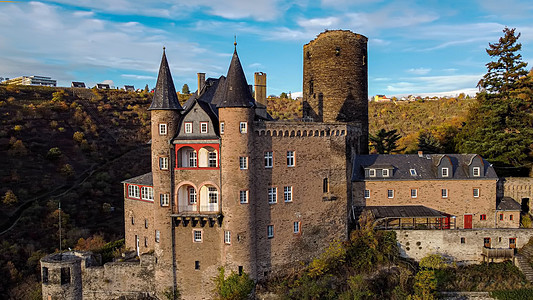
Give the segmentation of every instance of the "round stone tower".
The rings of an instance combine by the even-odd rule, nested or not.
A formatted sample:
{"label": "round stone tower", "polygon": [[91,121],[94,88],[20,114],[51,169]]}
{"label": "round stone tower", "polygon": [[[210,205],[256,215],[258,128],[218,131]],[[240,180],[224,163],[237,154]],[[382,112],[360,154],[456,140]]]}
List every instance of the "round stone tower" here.
{"label": "round stone tower", "polygon": [[[354,33],[348,30],[334,30],[323,32],[303,47],[303,117],[318,122],[360,122],[363,130],[362,141],[361,145],[367,145],[368,127],[368,92],[367,37]],[[369,150],[361,149],[364,154]]]}
{"label": "round stone tower", "polygon": [[43,300],[52,299],[65,299],[82,300],[82,273],[81,266],[82,258],[81,258],[69,253],[58,254],[49,255],[41,259],[42,292],[42,296]]}

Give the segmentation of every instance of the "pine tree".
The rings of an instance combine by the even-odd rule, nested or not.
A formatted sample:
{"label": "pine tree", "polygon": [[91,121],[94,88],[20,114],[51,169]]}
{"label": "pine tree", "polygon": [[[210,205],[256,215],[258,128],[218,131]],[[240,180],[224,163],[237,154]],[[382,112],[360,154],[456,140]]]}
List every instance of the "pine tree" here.
{"label": "pine tree", "polygon": [[369,134],[369,139],[373,148],[380,154],[390,154],[394,152],[400,152],[406,149],[404,148],[399,149],[397,142],[402,137],[398,134],[396,129],[388,131],[382,128],[377,132],[373,135]]}

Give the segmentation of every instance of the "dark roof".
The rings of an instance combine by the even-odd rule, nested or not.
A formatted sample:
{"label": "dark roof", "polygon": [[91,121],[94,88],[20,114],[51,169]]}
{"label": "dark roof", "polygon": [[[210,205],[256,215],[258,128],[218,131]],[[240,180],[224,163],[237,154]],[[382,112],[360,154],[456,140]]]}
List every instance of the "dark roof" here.
{"label": "dark roof", "polygon": [[71,87],[80,87],[84,88],[86,87],[84,82],[74,82],[74,80],[71,84]]}
{"label": "dark roof", "polygon": [[364,208],[364,211],[370,211],[375,219],[388,218],[427,218],[446,217],[450,215],[428,207],[419,205],[407,205],[403,206],[368,206]]}
{"label": "dark roof", "polygon": [[153,186],[153,181],[152,172],[151,172],[135,177],[122,181],[122,183],[136,184],[141,185],[149,186]]}
{"label": "dark roof", "polygon": [[166,55],[164,50],[163,53],[157,81],[152,102],[149,110],[159,109],[162,110],[183,110],[178,100],[169,66],[167,60]]}
{"label": "dark roof", "polygon": [[[455,179],[469,179],[482,180],[486,179],[497,180],[498,178],[491,164],[485,160],[481,158],[483,164],[481,174],[485,176],[475,177],[470,176],[468,167],[476,156],[479,157],[477,154],[428,154],[424,155],[412,154],[401,154],[385,155],[376,154],[372,155],[359,155],[354,158],[352,181],[375,180],[417,180],[440,179],[446,180]],[[392,166],[393,170],[388,177],[377,177],[365,178],[364,168],[375,168],[377,169],[384,168],[384,166]],[[449,158],[453,165],[453,169],[450,173],[450,177],[442,178],[438,178],[437,164],[445,157]],[[410,169],[416,169],[416,176],[410,174]]]}
{"label": "dark roof", "polygon": [[125,85],[124,87],[126,91],[133,91],[135,90],[133,85]]}
{"label": "dark roof", "polygon": [[252,96],[243,71],[236,49],[235,50],[228,71],[226,78],[225,85],[225,89],[223,97],[219,103],[218,103],[217,107],[253,107],[255,101]]}
{"label": "dark roof", "polygon": [[503,197],[497,206],[497,210],[502,211],[521,211],[521,205],[512,198],[510,197]]}

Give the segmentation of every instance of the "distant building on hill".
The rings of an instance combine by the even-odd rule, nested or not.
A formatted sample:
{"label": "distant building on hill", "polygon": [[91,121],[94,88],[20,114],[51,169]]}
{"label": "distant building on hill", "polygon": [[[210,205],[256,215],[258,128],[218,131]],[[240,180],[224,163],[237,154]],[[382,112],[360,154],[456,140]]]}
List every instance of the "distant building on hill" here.
{"label": "distant building on hill", "polygon": [[76,88],[86,88],[86,86],[84,82],[73,82],[75,81],[71,82],[71,87]]}
{"label": "distant building on hill", "polygon": [[126,91],[133,91],[131,92],[135,91],[135,89],[133,85],[125,85],[124,88]]}
{"label": "distant building on hill", "polygon": [[101,83],[97,83],[96,86],[97,89],[110,89],[110,85],[109,84]]}
{"label": "distant building on hill", "polygon": [[52,79],[50,77],[31,75],[33,76],[22,76],[10,79],[3,81],[4,84],[15,85],[20,85],[41,86],[45,86],[56,87],[57,85],[57,81]]}
{"label": "distant building on hill", "polygon": [[388,98],[384,95],[375,95],[374,97],[374,101],[377,102],[390,102],[391,100],[392,99]]}

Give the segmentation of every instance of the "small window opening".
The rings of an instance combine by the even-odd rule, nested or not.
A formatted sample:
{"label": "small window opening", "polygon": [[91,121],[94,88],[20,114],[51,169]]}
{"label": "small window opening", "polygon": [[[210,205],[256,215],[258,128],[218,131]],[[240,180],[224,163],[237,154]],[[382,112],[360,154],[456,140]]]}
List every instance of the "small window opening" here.
{"label": "small window opening", "polygon": [[199,261],[195,261],[195,270],[200,270],[200,262]]}
{"label": "small window opening", "polygon": [[324,178],[323,181],[323,193],[328,193],[329,191],[329,182],[328,178]]}
{"label": "small window opening", "polygon": [[238,272],[239,276],[242,276],[243,274],[243,266],[238,266]]}
{"label": "small window opening", "polygon": [[461,244],[465,244],[465,238],[463,237],[461,237],[460,242],[461,240]]}
{"label": "small window opening", "polygon": [[42,272],[42,282],[44,283],[48,283],[49,281],[49,276],[48,269],[47,267],[43,267]]}
{"label": "small window opening", "polygon": [[335,55],[338,56],[340,55],[341,49],[340,47],[336,47],[335,51]]}
{"label": "small window opening", "polygon": [[61,268],[61,284],[70,284],[70,268],[68,267],[65,267]]}

